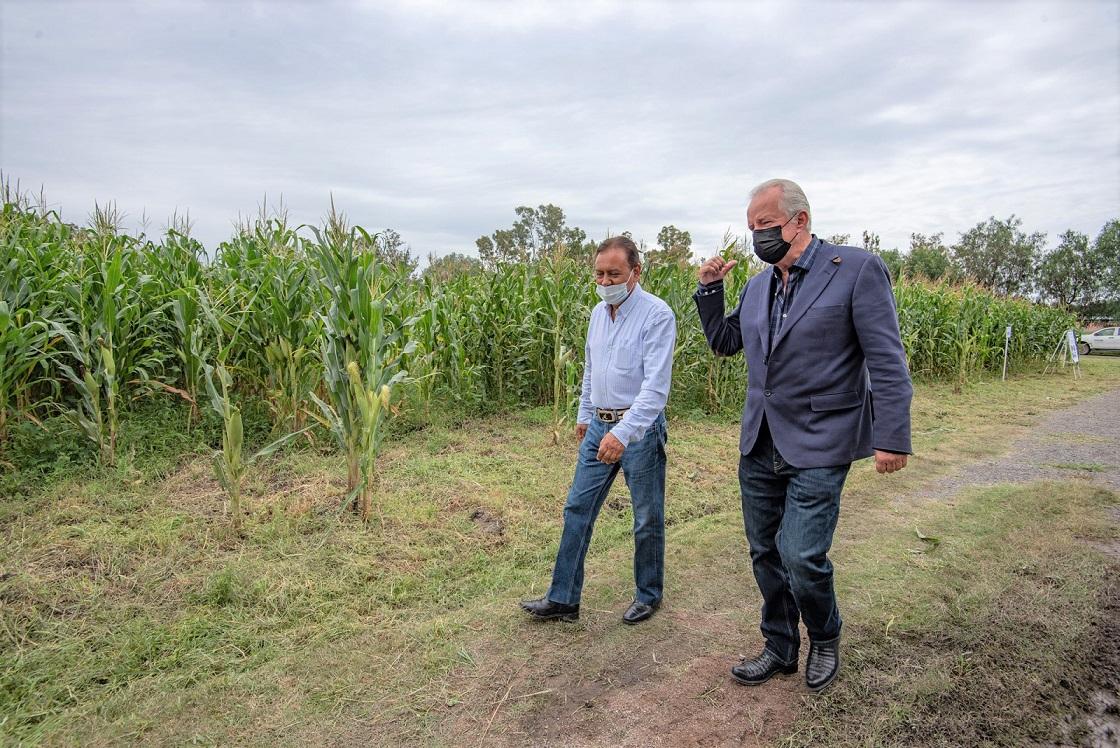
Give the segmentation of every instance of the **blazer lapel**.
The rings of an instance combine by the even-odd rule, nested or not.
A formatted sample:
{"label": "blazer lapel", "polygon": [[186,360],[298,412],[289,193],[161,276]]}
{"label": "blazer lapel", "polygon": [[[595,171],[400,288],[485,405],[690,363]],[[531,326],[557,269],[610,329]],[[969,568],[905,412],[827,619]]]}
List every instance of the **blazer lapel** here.
{"label": "blazer lapel", "polygon": [[762,345],[763,356],[768,356],[770,351],[770,324],[769,320],[770,312],[770,291],[772,279],[772,271],[767,269],[760,273],[757,306],[757,325]]}
{"label": "blazer lapel", "polygon": [[806,278],[801,281],[804,285],[797,290],[791,308],[779,334],[773,342],[772,349],[776,349],[792,328],[824,290],[834,275],[838,266],[831,261],[836,257],[835,253],[827,253],[823,251],[827,245],[822,244]]}

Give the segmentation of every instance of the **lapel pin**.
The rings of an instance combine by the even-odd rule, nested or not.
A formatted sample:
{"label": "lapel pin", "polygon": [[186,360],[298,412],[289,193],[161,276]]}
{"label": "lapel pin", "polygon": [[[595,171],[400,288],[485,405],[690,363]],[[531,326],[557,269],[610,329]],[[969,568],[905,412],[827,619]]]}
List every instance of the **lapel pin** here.
{"label": "lapel pin", "polygon": [[837,265],[841,264],[842,261],[840,256],[834,256],[836,257],[832,258],[832,263],[833,263]]}

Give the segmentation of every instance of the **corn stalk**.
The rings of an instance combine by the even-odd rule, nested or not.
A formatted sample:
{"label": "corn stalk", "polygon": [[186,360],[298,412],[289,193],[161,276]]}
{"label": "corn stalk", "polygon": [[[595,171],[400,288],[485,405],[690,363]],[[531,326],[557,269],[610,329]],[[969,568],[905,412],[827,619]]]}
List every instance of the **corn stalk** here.
{"label": "corn stalk", "polygon": [[[212,462],[215,475],[227,496],[232,527],[236,533],[241,529],[241,485],[248,468],[258,459],[272,453],[285,443],[300,435],[303,431],[292,432],[268,445],[247,459],[243,459],[244,433],[241,411],[232,398],[232,378],[225,363],[233,350],[237,349],[248,315],[240,316],[227,339],[225,326],[234,321],[229,316],[216,312],[207,294],[201,291],[198,300],[203,319],[212,327],[217,340],[217,367],[203,362],[206,386],[211,409],[222,419],[223,427],[222,449],[213,453]],[[257,293],[248,299],[250,305],[257,299]],[[214,382],[215,372],[220,386],[220,393]]]}
{"label": "corn stalk", "polygon": [[[211,407],[223,420],[222,449],[213,453],[212,462],[215,476],[227,494],[232,528],[238,532],[241,527],[241,484],[247,467],[242,458],[244,439],[243,425],[240,409],[233,403],[230,393],[232,379],[224,365],[219,365],[216,369],[209,364],[205,364],[205,379]],[[213,382],[216,371],[221,388],[220,394]]]}
{"label": "corn stalk", "polygon": [[[232,378],[225,366],[204,364],[205,380],[211,409],[221,417],[223,424],[222,449],[213,454],[212,461],[215,477],[226,492],[232,529],[236,532],[241,530],[241,491],[243,479],[249,468],[258,460],[271,454],[285,444],[304,432],[300,431],[287,434],[247,458],[243,458],[244,434],[241,411],[232,398]],[[216,373],[220,391],[213,381]]]}
{"label": "corn stalk", "polygon": [[54,332],[66,343],[72,355],[79,363],[81,375],[68,364],[60,362],[56,365],[74,387],[79,397],[76,407],[64,411],[64,415],[92,442],[98,447],[99,457],[102,465],[111,467],[115,465],[116,447],[119,422],[118,417],[119,383],[111,339],[97,338],[97,355],[91,356],[71,331],[53,322]]}
{"label": "corn stalk", "polygon": [[371,237],[359,228],[348,233],[314,231],[319,242],[310,248],[317,264],[328,307],[320,316],[323,328],[320,350],[326,400],[311,392],[310,396],[319,408],[319,421],[330,430],[346,457],[348,494],[343,503],[343,509],[353,504],[365,522],[369,520],[378,479],[376,463],[382,440],[385,421],[389,417],[393,386],[406,377],[401,360],[415,349],[415,343],[404,344],[404,334],[415,322],[415,317],[403,322],[392,313],[398,293],[398,280],[389,269],[379,264],[373,252],[357,250],[356,233],[364,240],[362,246],[371,246]]}
{"label": "corn stalk", "polygon": [[181,288],[174,291],[171,305],[176,334],[175,353],[179,361],[182,391],[190,405],[187,422],[188,432],[191,425],[199,420],[200,414],[198,403],[205,365],[209,352],[205,338],[203,321],[200,317],[200,293],[198,289],[189,289]]}
{"label": "corn stalk", "polygon": [[48,349],[47,326],[42,320],[34,319],[28,309],[16,309],[14,314],[5,300],[0,299],[0,454],[7,440],[9,413],[14,413],[18,404],[29,399],[29,394],[37,382],[35,375],[37,369],[46,367],[50,354]]}
{"label": "corn stalk", "polygon": [[553,444],[559,445],[561,436],[571,422],[575,403],[579,401],[576,386],[578,378],[578,369],[572,347],[568,342],[571,326],[568,320],[578,310],[582,317],[587,311],[578,305],[579,285],[561,281],[562,266],[560,260],[551,260],[547,262],[551,282],[540,289],[540,299],[543,307],[540,312],[551,348],[547,369],[551,373],[550,391],[552,411],[551,434]]}

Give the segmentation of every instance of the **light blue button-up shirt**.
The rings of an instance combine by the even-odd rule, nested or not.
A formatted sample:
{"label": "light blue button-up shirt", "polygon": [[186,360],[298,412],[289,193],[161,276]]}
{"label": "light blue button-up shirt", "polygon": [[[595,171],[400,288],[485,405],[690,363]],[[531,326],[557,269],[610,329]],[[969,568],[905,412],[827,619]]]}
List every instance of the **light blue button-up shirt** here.
{"label": "light blue button-up shirt", "polygon": [[595,417],[595,408],[630,409],[611,432],[625,446],[642,439],[647,430],[664,408],[669,394],[677,324],[673,311],[661,298],[644,291],[637,283],[633,292],[617,309],[612,321],[607,302],[601,302],[593,309],[588,328],[581,399],[577,421],[585,425]]}

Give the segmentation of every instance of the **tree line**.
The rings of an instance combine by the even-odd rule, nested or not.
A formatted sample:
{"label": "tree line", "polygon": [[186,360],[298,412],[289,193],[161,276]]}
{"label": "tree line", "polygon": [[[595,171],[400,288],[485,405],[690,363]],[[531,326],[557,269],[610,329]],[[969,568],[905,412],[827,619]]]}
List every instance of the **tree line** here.
{"label": "tree line", "polygon": [[910,250],[880,249],[878,235],[863,232],[863,247],[882,256],[894,278],[903,275],[918,279],[959,281],[970,280],[998,294],[1025,297],[1077,311],[1084,317],[1117,317],[1120,313],[1120,220],[1112,219],[1103,226],[1095,238],[1074,230],[1068,230],[1059,235],[1057,246],[1050,249],[1044,232],[1027,233],[1022,227],[1022,220],[1013,215],[1004,220],[992,217],[961,233],[956,243],[947,246],[943,233],[929,235],[911,234]]}
{"label": "tree line", "polygon": [[[1109,220],[1094,238],[1072,229],[1059,235],[1057,245],[1050,248],[1045,232],[1027,233],[1019,217],[1012,215],[1005,219],[990,218],[961,233],[956,242],[948,243],[943,232],[931,234],[911,233],[909,248],[883,248],[878,234],[863,230],[860,245],[883,258],[893,278],[956,282],[971,281],[999,295],[1019,296],[1069,309],[1088,319],[1120,317],[1120,219]],[[460,273],[497,269],[499,265],[565,258],[589,262],[598,243],[584,229],[568,225],[563,209],[547,203],[538,207],[520,206],[515,209],[516,219],[511,226],[476,239],[477,257],[457,252],[439,257],[431,255],[425,274],[446,279]],[[661,228],[652,247],[640,242],[647,266],[694,264],[691,233],[670,224]],[[850,234],[823,237],[836,244],[852,244]]]}

